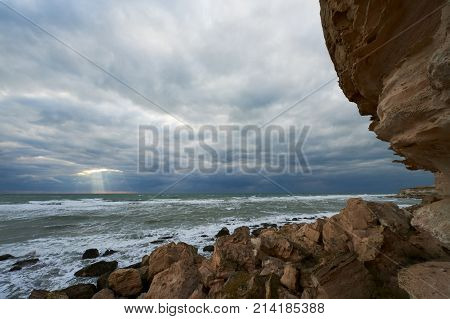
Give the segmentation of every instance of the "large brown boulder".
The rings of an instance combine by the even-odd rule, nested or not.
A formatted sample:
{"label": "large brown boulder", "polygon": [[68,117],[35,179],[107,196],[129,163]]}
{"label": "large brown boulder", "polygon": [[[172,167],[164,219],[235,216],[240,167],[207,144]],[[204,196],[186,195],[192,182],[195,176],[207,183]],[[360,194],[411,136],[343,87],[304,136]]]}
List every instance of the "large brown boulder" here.
{"label": "large brown boulder", "polygon": [[217,271],[234,271],[238,270],[253,271],[256,267],[256,253],[254,250],[254,246],[252,243],[249,230],[247,227],[241,227],[236,229],[232,235],[228,236],[223,236],[217,239],[213,256],[212,257],[212,266]]}
{"label": "large brown boulder", "polygon": [[181,260],[182,260],[186,263],[193,263],[196,258],[198,258],[197,249],[192,246],[182,242],[178,243],[170,243],[159,247],[152,252],[147,258],[143,258],[142,266],[148,266],[148,277],[149,282],[158,273],[167,269],[173,264]]}
{"label": "large brown boulder", "polygon": [[418,298],[431,299],[442,298],[446,299],[450,298],[450,262],[432,261],[418,264],[402,269],[398,274],[398,279],[400,287],[406,291],[410,296],[412,298]]}
{"label": "large brown boulder", "polygon": [[110,289],[120,296],[129,297],[136,296],[140,294],[142,289],[142,285],[141,276],[139,270],[133,269],[118,269],[110,274],[108,281],[108,285]]}
{"label": "large brown boulder", "polygon": [[145,296],[146,299],[186,299],[190,297],[199,286],[201,282],[201,278],[196,264],[192,263],[187,263],[183,260],[178,261],[178,262],[171,264],[171,266],[165,270],[160,272],[155,275],[152,281],[148,292]]}
{"label": "large brown boulder", "polygon": [[324,225],[322,234],[325,251],[336,253],[344,253],[348,251],[355,252],[359,260],[364,261],[369,261],[374,260],[381,251],[384,240],[384,231],[388,230],[399,235],[404,235],[408,233],[409,229],[409,214],[392,203],[383,203],[369,202],[358,198],[349,199],[345,208],[337,215],[327,220]]}
{"label": "large brown boulder", "polygon": [[337,257],[331,257],[313,271],[311,275],[311,279],[312,287],[307,287],[303,298],[328,298],[333,299],[338,298],[342,299],[349,298],[370,298],[375,288],[375,284],[371,275],[361,262],[351,252]]}
{"label": "large brown boulder", "polygon": [[301,259],[301,254],[296,248],[293,242],[291,242],[285,234],[275,229],[271,228],[263,231],[261,233],[258,237],[261,241],[260,246],[260,250],[265,254],[269,256],[275,257],[285,261],[297,261]]}

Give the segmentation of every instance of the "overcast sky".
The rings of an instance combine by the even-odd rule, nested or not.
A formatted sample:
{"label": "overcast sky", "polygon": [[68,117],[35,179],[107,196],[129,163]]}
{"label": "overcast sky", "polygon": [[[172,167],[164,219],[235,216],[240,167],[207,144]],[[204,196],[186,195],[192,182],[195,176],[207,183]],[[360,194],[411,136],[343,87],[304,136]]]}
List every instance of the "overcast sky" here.
{"label": "overcast sky", "polygon": [[[267,1],[203,1],[33,0],[5,0],[16,10],[183,121],[195,127],[207,124],[261,125],[336,75],[325,46],[320,21],[318,1],[305,0]],[[177,121],[28,22],[0,3],[0,192],[96,192],[101,191],[160,192],[182,176],[176,174],[137,174],[138,125],[176,125]],[[421,172],[411,172],[392,162],[396,158],[386,143],[379,141],[368,131],[369,119],[360,116],[355,105],[347,101],[335,81],[327,86],[273,122],[284,127],[309,125],[312,129],[303,149],[313,172],[309,175],[270,175],[272,179],[291,192],[322,193],[390,193],[404,187],[433,183],[431,175]],[[245,175],[225,176],[221,173],[212,175],[193,174],[172,188],[171,192],[277,192],[282,191],[260,175]]]}

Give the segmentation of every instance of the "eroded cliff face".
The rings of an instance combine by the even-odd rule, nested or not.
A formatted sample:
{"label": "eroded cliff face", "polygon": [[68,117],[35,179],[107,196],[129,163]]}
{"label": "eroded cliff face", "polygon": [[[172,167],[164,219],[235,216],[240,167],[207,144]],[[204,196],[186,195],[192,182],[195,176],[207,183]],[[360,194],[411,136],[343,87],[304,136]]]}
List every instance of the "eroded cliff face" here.
{"label": "eroded cliff face", "polygon": [[450,196],[450,42],[449,38],[450,22],[450,8],[448,0],[430,0],[422,1],[400,0],[320,0],[322,21],[326,42],[340,80],[340,86],[349,100],[356,103],[362,115],[370,115],[372,122],[369,128],[374,131],[381,140],[388,141],[394,151],[405,158],[403,162],[410,169],[424,169],[434,172],[436,176],[436,185],[441,196]]}

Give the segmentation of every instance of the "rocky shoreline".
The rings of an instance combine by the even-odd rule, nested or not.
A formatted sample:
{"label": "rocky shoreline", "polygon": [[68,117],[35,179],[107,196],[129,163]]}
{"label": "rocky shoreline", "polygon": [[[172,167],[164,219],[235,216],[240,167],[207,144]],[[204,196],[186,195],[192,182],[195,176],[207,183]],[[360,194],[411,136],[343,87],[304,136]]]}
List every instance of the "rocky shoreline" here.
{"label": "rocky shoreline", "polygon": [[[323,218],[311,223],[293,223],[278,227],[271,225],[251,232],[249,227],[239,227],[231,234],[224,228],[217,235],[210,258],[200,255],[195,247],[183,242],[164,244],[143,257],[141,262],[125,268],[117,269],[118,262],[98,261],[76,272],[75,276],[97,278],[97,284],[80,284],[56,291],[32,290],[30,298],[52,299],[57,298],[86,298],[101,299],[124,298],[154,299],[161,298],[361,298],[450,298],[450,247],[425,230],[411,225],[415,212],[420,211],[421,205],[402,210],[393,203],[370,202],[356,198],[349,200],[346,207],[338,214],[330,218]],[[90,250],[84,255],[99,256],[100,252]]]}

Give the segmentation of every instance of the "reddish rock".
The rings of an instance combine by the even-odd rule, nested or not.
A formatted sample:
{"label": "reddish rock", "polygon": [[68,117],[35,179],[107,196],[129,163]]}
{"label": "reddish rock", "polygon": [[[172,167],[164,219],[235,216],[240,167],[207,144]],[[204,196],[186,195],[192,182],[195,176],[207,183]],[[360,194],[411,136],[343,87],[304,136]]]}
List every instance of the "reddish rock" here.
{"label": "reddish rock", "polygon": [[141,276],[139,271],[131,268],[132,269],[119,269],[111,273],[108,279],[108,285],[110,289],[120,296],[129,297],[136,296],[140,294],[142,289],[142,285]]}
{"label": "reddish rock", "polygon": [[146,263],[141,266],[148,266],[148,279],[151,280],[156,274],[169,268],[173,264],[181,260],[182,260],[186,263],[193,263],[198,255],[196,248],[192,246],[181,242],[176,244],[172,243],[159,247],[153,251],[145,261]]}
{"label": "reddish rock", "polygon": [[248,227],[241,227],[236,229],[232,236],[223,236],[217,239],[213,256],[212,257],[212,265],[216,271],[233,270],[241,270],[252,271],[256,268],[255,261],[256,263],[255,256],[254,247],[251,241]]}
{"label": "reddish rock", "polygon": [[[315,292],[307,297],[320,298],[338,299],[355,298],[370,298],[375,287],[375,284],[371,275],[360,261],[358,261],[355,255],[350,253],[334,258],[327,260],[312,273],[311,278]],[[311,294],[311,289],[307,292]]]}
{"label": "reddish rock", "polygon": [[162,271],[155,275],[152,281],[148,292],[145,297],[147,299],[185,299],[190,297],[198,287],[201,281],[200,275],[195,264],[193,263],[185,263],[182,259],[181,261],[174,263],[168,268],[166,270]]}

